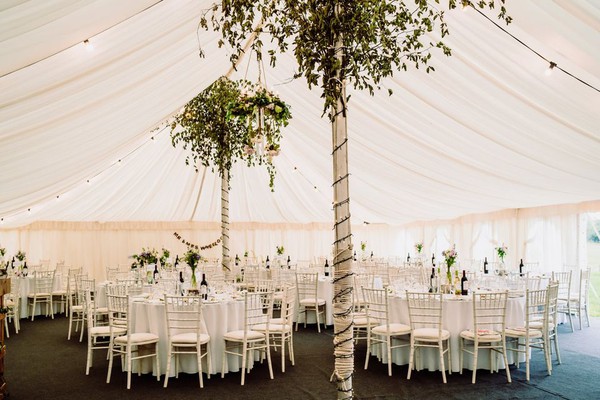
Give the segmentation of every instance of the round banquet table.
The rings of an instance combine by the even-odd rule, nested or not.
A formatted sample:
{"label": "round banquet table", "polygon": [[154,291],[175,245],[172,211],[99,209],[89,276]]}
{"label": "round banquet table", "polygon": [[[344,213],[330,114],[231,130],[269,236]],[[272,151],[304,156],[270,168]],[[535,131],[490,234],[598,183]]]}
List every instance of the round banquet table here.
{"label": "round banquet table", "polygon": [[[227,332],[232,330],[243,329],[244,323],[244,301],[222,301],[220,302],[205,302],[203,310],[204,323],[206,331],[210,336],[209,346],[211,353],[211,367],[210,374],[220,373],[222,365],[222,355],[224,348],[223,336]],[[130,318],[133,332],[150,332],[159,335],[159,347],[160,375],[164,375],[166,371],[168,346],[168,337],[165,314],[165,307],[162,300],[148,300],[138,301],[132,301]],[[194,355],[180,355],[180,372],[189,373],[198,373],[197,360]],[[154,363],[151,358],[141,359],[141,372],[157,375],[157,371],[154,370]],[[240,357],[227,356],[228,371],[235,372],[240,370]],[[175,365],[171,364],[171,376],[175,376]],[[203,371],[207,373],[206,359],[203,359]],[[170,362],[175,362],[174,356]],[[134,365],[134,372],[138,371]]]}
{"label": "round banquet table", "polygon": [[[460,352],[459,340],[461,330],[472,329],[473,315],[473,305],[471,296],[464,296],[444,295],[442,327],[450,332],[451,337],[450,341],[452,362],[452,372],[460,372],[459,358]],[[525,299],[522,295],[514,297],[509,297],[507,304],[506,326],[523,326],[525,319],[525,313],[524,309]],[[390,297],[389,313],[390,323],[397,323],[410,324],[407,300],[402,296]],[[420,350],[419,363],[416,367],[433,371],[439,370],[439,354],[437,348],[432,349],[426,348]],[[392,353],[392,362],[398,365],[407,365],[409,361],[410,346],[397,349]],[[490,363],[488,349],[479,352],[477,369],[489,369]],[[471,369],[473,360],[470,354],[464,353],[464,369]],[[383,363],[387,363],[386,354],[380,354],[380,345],[372,353],[380,358]],[[497,356],[498,368],[505,368],[500,356]],[[508,352],[509,365],[513,361],[512,352]],[[520,356],[524,362],[524,354]]]}

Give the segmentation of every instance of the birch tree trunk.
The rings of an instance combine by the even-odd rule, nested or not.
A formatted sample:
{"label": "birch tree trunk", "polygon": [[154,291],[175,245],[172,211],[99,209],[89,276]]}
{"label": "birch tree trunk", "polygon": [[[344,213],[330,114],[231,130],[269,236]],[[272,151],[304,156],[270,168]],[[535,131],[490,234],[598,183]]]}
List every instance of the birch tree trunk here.
{"label": "birch tree trunk", "polygon": [[221,232],[222,254],[222,268],[226,281],[230,279],[230,274],[229,241],[229,171],[225,169],[222,173],[221,182]]}
{"label": "birch tree trunk", "polygon": [[[337,82],[342,88],[336,104],[332,124],[333,168],[334,212],[335,241],[334,246],[334,296],[333,301],[335,370],[334,375],[337,382],[338,399],[353,399],[352,375],[354,370],[353,314],[352,301],[352,252],[349,198],[347,134],[347,125],[345,103],[346,98],[345,83],[337,73]],[[339,33],[334,38],[336,57],[341,63],[343,56],[342,37]],[[340,2],[336,6],[336,13],[339,13]]]}

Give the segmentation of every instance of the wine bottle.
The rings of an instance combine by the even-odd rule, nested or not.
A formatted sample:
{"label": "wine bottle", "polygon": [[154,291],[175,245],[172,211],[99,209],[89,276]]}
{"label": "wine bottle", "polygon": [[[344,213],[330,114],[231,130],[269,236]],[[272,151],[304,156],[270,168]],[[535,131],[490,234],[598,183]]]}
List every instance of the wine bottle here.
{"label": "wine bottle", "polygon": [[[180,271],[179,274],[179,291],[183,296],[184,280],[183,275],[183,271]],[[177,260],[176,261],[177,263]]]}
{"label": "wine bottle", "polygon": [[238,267],[239,265],[240,260],[238,255],[236,253],[235,260],[235,266]]}
{"label": "wine bottle", "polygon": [[461,292],[461,280],[459,277],[459,273],[458,269],[456,269],[454,270],[455,276],[453,283],[454,290],[454,294],[459,295]]}
{"label": "wine bottle", "polygon": [[208,298],[208,284],[206,280],[205,273],[202,274],[202,279],[200,285],[200,294],[203,300],[207,300]]}
{"label": "wine bottle", "polygon": [[434,286],[435,276],[435,268],[433,268],[431,269],[430,282],[429,289],[429,293],[433,293],[436,291],[436,287]]}
{"label": "wine bottle", "polygon": [[487,257],[485,257],[483,266],[484,274],[488,274],[489,270],[488,272],[488,264]]}
{"label": "wine bottle", "polygon": [[23,267],[23,276],[28,276],[28,270],[27,263],[25,260]]}
{"label": "wine bottle", "polygon": [[328,262],[327,258],[325,261],[324,270],[324,274],[327,278],[330,274],[330,267],[328,263]]}
{"label": "wine bottle", "polygon": [[407,258],[407,263],[410,263],[410,253],[408,253]]}
{"label": "wine bottle", "polygon": [[270,263],[269,256],[267,256],[266,259],[266,269],[270,269]]}
{"label": "wine bottle", "polygon": [[522,278],[523,275],[523,270],[524,266],[523,259],[520,259],[519,269],[519,273]]}
{"label": "wine bottle", "polygon": [[466,276],[466,272],[467,271],[463,270],[463,275],[461,279],[461,295],[466,296],[468,295],[468,280]]}
{"label": "wine bottle", "polygon": [[373,251],[371,251],[370,256],[371,262],[373,259]]}
{"label": "wine bottle", "polygon": [[287,268],[290,269],[291,267],[291,259],[289,255],[288,254],[287,261]]}
{"label": "wine bottle", "polygon": [[[353,256],[353,261],[357,261],[357,255],[355,250]],[[14,258],[13,259],[14,261]]]}
{"label": "wine bottle", "polygon": [[159,276],[158,264],[155,264],[153,274],[153,281],[156,285],[157,282],[158,284]]}
{"label": "wine bottle", "polygon": [[13,255],[11,262],[11,269],[15,270],[13,269],[15,268],[14,266],[15,258]]}
{"label": "wine bottle", "polygon": [[436,267],[434,266],[436,265],[435,263],[435,255],[433,252],[432,257],[432,266]]}
{"label": "wine bottle", "polygon": [[174,264],[174,268],[177,268],[179,261],[178,255],[177,254],[176,259]]}

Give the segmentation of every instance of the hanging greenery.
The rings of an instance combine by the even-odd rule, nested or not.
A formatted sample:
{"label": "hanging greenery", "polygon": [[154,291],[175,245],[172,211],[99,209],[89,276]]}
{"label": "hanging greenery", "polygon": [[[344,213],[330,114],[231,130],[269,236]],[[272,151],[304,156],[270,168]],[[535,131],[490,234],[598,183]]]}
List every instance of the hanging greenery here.
{"label": "hanging greenery", "polygon": [[225,171],[230,172],[234,163],[239,160],[247,161],[247,166],[266,165],[270,178],[269,185],[273,190],[274,185],[275,169],[271,159],[280,152],[281,128],[288,125],[291,116],[290,107],[276,95],[260,85],[245,80],[233,81],[225,77],[221,77],[186,104],[181,112],[177,114],[171,124],[172,145],[183,144],[183,148],[190,151],[186,158],[186,164],[193,164],[197,171],[199,165],[210,167],[213,172],[217,171],[221,177]]}
{"label": "hanging greenery", "polygon": [[[220,2],[206,11],[200,22],[203,28],[218,31],[223,35],[218,45],[227,45],[233,49],[230,58],[234,66],[245,52],[244,46],[248,37],[256,34],[256,38],[252,43],[252,49],[261,55],[263,45],[261,34],[265,34],[276,48],[268,50],[269,61],[274,67],[278,53],[292,52],[298,62],[297,77],[304,77],[309,87],[321,87],[325,110],[332,119],[334,115],[333,108],[342,91],[342,82],[346,81],[356,89],[367,90],[372,94],[375,89],[380,89],[382,79],[411,66],[423,66],[427,72],[435,70],[428,63],[432,55],[432,50],[439,49],[444,55],[451,56],[451,49],[442,41],[450,33],[444,19],[443,2],[451,10],[459,5],[493,9],[498,7],[498,17],[509,23],[511,19],[504,6],[505,0],[455,0],[439,1],[415,0],[411,2],[396,0],[293,1],[283,0],[257,0],[251,1],[232,0]],[[333,45],[336,37],[341,38],[342,48],[341,63],[338,59],[339,53]],[[442,40],[434,40],[431,32],[437,32]]]}

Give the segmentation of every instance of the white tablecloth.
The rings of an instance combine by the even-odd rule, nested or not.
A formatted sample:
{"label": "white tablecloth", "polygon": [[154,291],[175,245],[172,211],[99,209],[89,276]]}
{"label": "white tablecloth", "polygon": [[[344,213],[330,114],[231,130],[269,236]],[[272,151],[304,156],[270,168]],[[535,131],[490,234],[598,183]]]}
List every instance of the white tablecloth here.
{"label": "white tablecloth", "polygon": [[[244,328],[244,301],[227,301],[216,303],[204,303],[203,314],[207,333],[211,336],[210,344],[212,368],[210,374],[220,373],[222,364],[222,353],[224,349],[223,335],[228,331]],[[164,306],[163,302],[155,301],[149,302],[134,302],[132,306],[132,326],[133,332],[149,332],[159,335],[159,341],[160,375],[166,374],[168,343],[168,338]],[[180,355],[180,371],[187,373],[198,373],[197,363],[195,355]],[[228,361],[228,371],[234,372],[239,371],[241,358],[229,356]],[[142,364],[142,373],[152,372],[156,376],[152,359],[143,359]],[[171,377],[175,374],[174,363],[171,369]],[[203,371],[207,372],[207,366],[203,363]]]}
{"label": "white tablecloth", "polygon": [[[472,296],[459,299],[444,299],[443,306],[443,328],[449,331],[452,336],[450,341],[452,361],[452,372],[460,371],[459,357],[460,351],[459,343],[460,331],[472,328],[473,316]],[[524,308],[525,300],[524,296],[508,299],[506,319],[507,326],[519,326],[523,325],[525,318]],[[407,300],[401,297],[391,297],[390,302],[390,323],[401,323],[409,325],[410,321]],[[437,349],[421,349],[420,364],[422,368],[434,371],[439,370],[439,354]],[[392,354],[393,362],[398,365],[405,365],[409,363],[409,347],[394,350]],[[484,350],[480,352],[478,359],[478,368],[489,369],[489,351]],[[472,357],[465,352],[464,359],[464,368],[471,369]],[[382,354],[382,362],[387,363],[385,354]],[[499,358],[498,368],[504,368],[500,362]],[[509,352],[509,364],[513,357]],[[379,351],[379,345],[375,351]]]}

